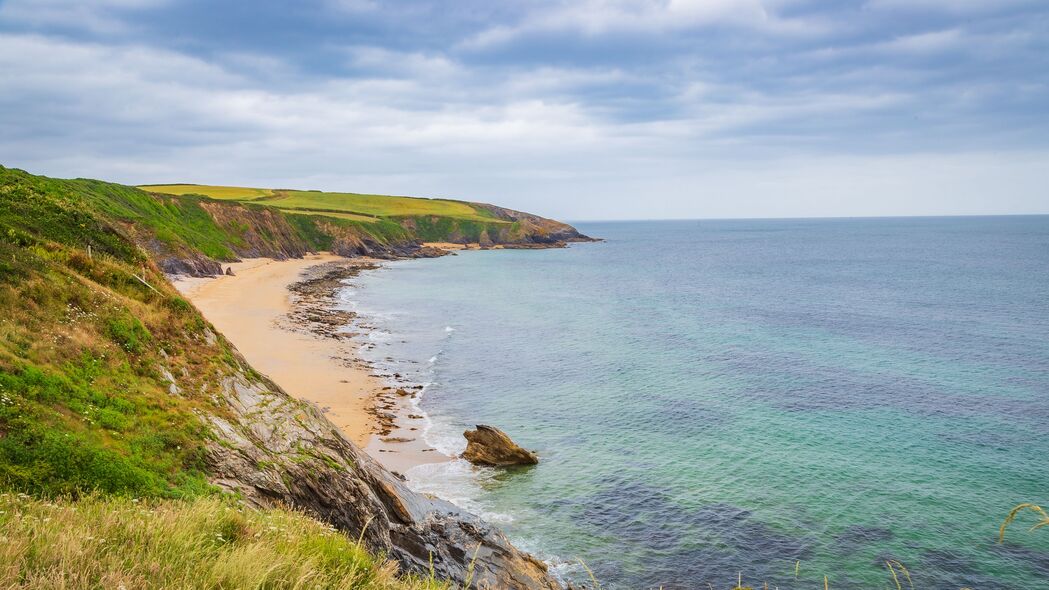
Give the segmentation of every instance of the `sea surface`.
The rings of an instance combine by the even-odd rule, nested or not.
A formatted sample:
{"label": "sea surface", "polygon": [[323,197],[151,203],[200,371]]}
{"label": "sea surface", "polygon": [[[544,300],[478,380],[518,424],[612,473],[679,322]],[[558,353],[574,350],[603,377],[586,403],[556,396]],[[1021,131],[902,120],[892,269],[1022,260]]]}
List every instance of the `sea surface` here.
{"label": "sea surface", "polygon": [[449,454],[465,448],[462,431],[476,423],[494,424],[542,457],[538,467],[504,471],[473,468],[461,461],[412,469],[407,475],[415,488],[440,494],[500,524],[515,542],[554,564],[554,571],[569,580],[586,581],[583,559],[606,589],[732,587],[739,576],[756,587],[822,589],[825,575],[831,589],[896,589],[886,561],[903,563],[919,590],[1049,589],[1049,528],[1029,533],[1034,515],[1023,515],[998,545],[998,527],[1011,508],[1021,502],[1049,503],[1049,216],[952,218],[680,221],[576,224],[581,231],[608,241],[555,250],[467,252],[438,259],[394,262],[360,277],[342,295],[372,329],[361,339],[364,356],[427,387],[420,403],[432,422],[425,437]]}

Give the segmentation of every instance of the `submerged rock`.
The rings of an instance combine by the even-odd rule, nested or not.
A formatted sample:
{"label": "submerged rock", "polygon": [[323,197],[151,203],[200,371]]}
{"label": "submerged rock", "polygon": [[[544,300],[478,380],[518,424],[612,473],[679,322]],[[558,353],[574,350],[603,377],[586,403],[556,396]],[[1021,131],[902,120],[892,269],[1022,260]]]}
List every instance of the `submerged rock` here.
{"label": "submerged rock", "polygon": [[522,448],[515,443],[502,431],[494,427],[485,425],[477,425],[475,430],[464,432],[464,436],[468,441],[468,446],[462,457],[474,464],[492,466],[533,465],[538,463],[538,456],[533,452]]}

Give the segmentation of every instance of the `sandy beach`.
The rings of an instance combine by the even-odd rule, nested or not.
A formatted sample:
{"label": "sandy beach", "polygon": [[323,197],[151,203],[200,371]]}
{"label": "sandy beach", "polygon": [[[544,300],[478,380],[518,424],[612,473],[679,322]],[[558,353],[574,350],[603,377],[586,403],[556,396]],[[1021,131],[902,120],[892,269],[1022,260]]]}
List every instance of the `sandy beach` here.
{"label": "sandy beach", "polygon": [[[397,394],[400,385],[378,374],[356,356],[357,343],[326,338],[289,325],[293,300],[289,286],[298,281],[306,270],[320,264],[350,260],[330,254],[314,254],[304,258],[279,261],[268,259],[252,259],[224,265],[235,274],[208,278],[180,278],[173,283],[234,345],[256,369],[265,374],[292,396],[314,403],[356,444],[362,447],[391,469],[402,472],[415,465],[448,459],[429,447],[421,438],[423,422],[413,414],[409,398]],[[391,428],[381,423],[378,413],[397,416],[397,423]]]}

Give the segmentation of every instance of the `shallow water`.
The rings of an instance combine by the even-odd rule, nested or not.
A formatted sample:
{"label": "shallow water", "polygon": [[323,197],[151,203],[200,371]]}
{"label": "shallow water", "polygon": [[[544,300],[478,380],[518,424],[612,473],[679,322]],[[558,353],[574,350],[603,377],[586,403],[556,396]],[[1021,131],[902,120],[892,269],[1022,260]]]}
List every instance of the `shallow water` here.
{"label": "shallow water", "polygon": [[461,431],[475,423],[495,424],[543,457],[537,468],[506,472],[474,469],[460,462],[412,470],[411,481],[499,522],[516,542],[550,560],[571,580],[586,576],[571,560],[583,558],[607,588],[724,588],[736,582],[737,571],[757,587],[820,588],[827,574],[831,588],[895,588],[883,561],[896,558],[910,569],[917,589],[1049,588],[1049,531],[1027,533],[1026,520],[1010,530],[1006,545],[995,545],[998,524],[1014,504],[1049,500],[1049,217],[578,223],[580,230],[609,240],[560,250],[467,252],[440,259],[396,262],[362,277],[344,294],[378,329],[365,356],[428,386],[420,404],[431,417],[430,442],[451,453],[464,447]]}

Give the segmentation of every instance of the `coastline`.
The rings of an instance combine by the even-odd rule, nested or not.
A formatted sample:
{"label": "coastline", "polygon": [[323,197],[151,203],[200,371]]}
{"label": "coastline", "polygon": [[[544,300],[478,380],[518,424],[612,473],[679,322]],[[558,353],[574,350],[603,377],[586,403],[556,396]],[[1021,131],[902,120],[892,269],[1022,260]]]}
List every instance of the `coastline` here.
{"label": "coastline", "polygon": [[172,282],[244,356],[248,362],[294,397],[315,404],[351,441],[389,469],[399,474],[418,465],[452,460],[424,442],[426,418],[411,402],[421,388],[397,382],[395,375],[381,374],[358,355],[362,344],[353,338],[358,328],[353,312],[339,309],[334,297],[343,280],[364,270],[376,268],[380,261],[367,258],[349,258],[321,252],[297,259],[277,260],[260,257],[223,265],[235,274],[203,278],[179,277]]}

